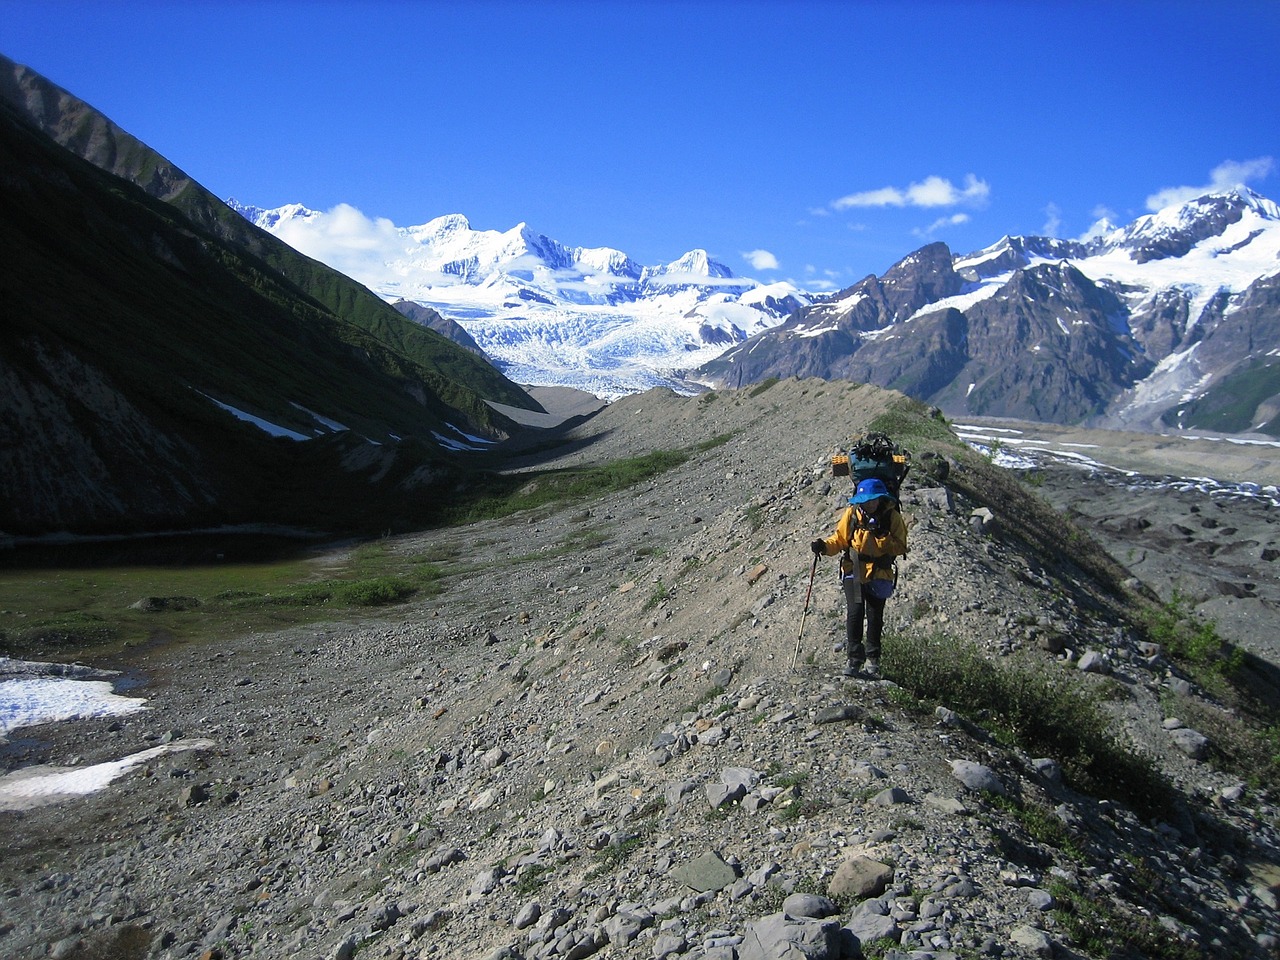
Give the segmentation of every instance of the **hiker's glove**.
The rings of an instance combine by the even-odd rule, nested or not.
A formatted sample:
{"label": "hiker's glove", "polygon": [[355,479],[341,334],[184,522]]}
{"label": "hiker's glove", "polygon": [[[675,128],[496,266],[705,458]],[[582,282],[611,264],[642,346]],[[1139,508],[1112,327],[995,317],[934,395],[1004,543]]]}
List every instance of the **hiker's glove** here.
{"label": "hiker's glove", "polygon": [[825,549],[826,545],[824,540],[817,539],[811,542],[811,549],[815,555],[821,555],[825,553]]}

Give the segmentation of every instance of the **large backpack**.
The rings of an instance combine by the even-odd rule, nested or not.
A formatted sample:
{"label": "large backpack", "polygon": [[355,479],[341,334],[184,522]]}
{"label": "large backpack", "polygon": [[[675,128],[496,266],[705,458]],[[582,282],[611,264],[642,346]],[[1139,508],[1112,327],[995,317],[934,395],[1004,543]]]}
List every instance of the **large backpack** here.
{"label": "large backpack", "polygon": [[896,444],[883,432],[872,432],[854,440],[847,453],[836,454],[832,459],[832,476],[850,476],[855,489],[860,481],[871,478],[880,479],[896,500],[899,496],[900,487],[910,470],[910,453]]}

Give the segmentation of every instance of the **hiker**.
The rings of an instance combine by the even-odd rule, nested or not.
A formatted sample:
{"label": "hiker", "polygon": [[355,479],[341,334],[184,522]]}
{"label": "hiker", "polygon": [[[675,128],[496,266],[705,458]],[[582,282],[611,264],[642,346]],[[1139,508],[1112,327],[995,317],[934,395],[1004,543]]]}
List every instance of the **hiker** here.
{"label": "hiker", "polygon": [[892,593],[895,584],[894,559],[907,553],[907,530],[896,501],[882,480],[870,477],[859,482],[832,536],[812,541],[811,548],[817,557],[841,554],[840,573],[847,605],[845,646],[848,662],[843,675],[850,677],[861,675],[878,680],[885,602]]}

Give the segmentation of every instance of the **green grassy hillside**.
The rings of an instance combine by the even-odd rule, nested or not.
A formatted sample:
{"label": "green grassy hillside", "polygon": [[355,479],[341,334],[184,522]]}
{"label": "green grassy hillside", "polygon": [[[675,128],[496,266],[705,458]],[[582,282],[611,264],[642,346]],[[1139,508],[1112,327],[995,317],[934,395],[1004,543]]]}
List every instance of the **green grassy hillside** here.
{"label": "green grassy hillside", "polygon": [[[486,396],[525,408],[537,405],[482,361],[403,317],[354,283],[305,258],[292,258],[266,244],[266,258],[186,219],[179,209],[65,151],[0,102],[0,250],[5,318],[0,344],[0,487],[0,530],[13,533],[129,531],[214,523],[279,522],[328,526],[384,522],[413,515],[406,493],[451,473],[450,456],[431,436],[451,426],[499,437],[506,425],[485,403]],[[349,428],[331,437],[304,443],[271,437],[213,404],[214,399],[306,436],[326,432],[313,413]]]}

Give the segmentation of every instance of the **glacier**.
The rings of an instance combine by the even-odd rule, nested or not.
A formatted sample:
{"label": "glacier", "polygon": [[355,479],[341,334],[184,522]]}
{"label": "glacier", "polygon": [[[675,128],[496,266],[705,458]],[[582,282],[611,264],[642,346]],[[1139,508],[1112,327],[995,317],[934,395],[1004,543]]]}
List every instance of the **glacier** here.
{"label": "glacier", "polygon": [[704,250],[695,249],[668,263],[643,266],[619,249],[569,247],[520,223],[505,231],[475,229],[463,214],[447,214],[417,226],[398,227],[342,204],[325,213],[295,203],[268,210],[229,200],[227,204],[264,230],[359,281],[388,302],[409,301],[428,307],[457,323],[511,380],[526,386],[570,386],[608,400],[661,385],[688,394],[705,389],[689,373],[733,345],[775,325],[813,298],[787,282],[766,283],[739,276]]}

